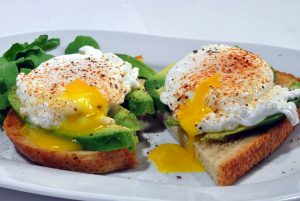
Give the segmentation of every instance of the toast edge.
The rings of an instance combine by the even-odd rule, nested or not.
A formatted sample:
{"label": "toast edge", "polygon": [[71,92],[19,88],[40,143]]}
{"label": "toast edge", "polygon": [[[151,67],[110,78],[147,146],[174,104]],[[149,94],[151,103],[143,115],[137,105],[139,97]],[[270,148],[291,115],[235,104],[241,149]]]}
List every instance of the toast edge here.
{"label": "toast edge", "polygon": [[54,168],[74,171],[81,172],[98,174],[110,172],[123,169],[132,168],[136,167],[138,164],[136,153],[132,153],[127,149],[123,149],[111,151],[53,151],[45,149],[40,148],[31,143],[29,140],[20,133],[23,123],[16,113],[12,110],[10,110],[5,119],[3,124],[3,128],[7,135],[14,144],[18,151],[24,155],[32,161],[41,165]]}
{"label": "toast edge", "polygon": [[[200,152],[195,151],[196,158],[200,161],[202,161],[205,168],[208,173],[213,179],[216,185],[222,186],[231,185],[234,183],[254,166],[260,162],[268,156],[280,146],[288,137],[293,131],[295,127],[291,126],[290,122],[286,118],[280,122],[269,129],[264,133],[254,136],[246,146],[241,149],[239,149],[237,153],[231,156],[227,159],[223,160],[219,163],[212,165],[208,165],[203,161],[208,161],[206,157]],[[286,87],[290,85],[293,81],[300,81],[300,78],[294,76],[294,75],[278,71],[276,71],[275,83]],[[166,126],[169,131],[182,146],[186,146],[187,142],[184,131],[178,126]],[[196,142],[196,146],[200,147],[206,144],[208,142]],[[160,118],[166,118],[169,114],[160,115]],[[298,108],[298,115],[300,118],[300,108]]]}

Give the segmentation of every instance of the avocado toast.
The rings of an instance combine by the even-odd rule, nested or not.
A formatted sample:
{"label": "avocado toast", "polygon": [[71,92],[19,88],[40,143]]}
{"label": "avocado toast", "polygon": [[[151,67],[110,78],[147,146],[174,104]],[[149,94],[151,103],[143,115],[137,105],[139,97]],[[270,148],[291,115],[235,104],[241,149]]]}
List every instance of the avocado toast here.
{"label": "avocado toast", "polygon": [[66,55],[59,56],[43,62],[32,69],[18,75],[16,85],[12,84],[7,93],[8,104],[13,108],[8,112],[3,125],[3,129],[19,151],[32,161],[45,166],[68,170],[92,173],[103,173],[138,166],[135,150],[138,140],[136,134],[142,128],[136,116],[141,116],[154,113],[154,107],[152,99],[143,88],[143,81],[149,77],[144,77],[143,71],[147,71],[147,76],[154,74],[153,70],[141,61],[133,57],[126,55],[128,62],[112,53],[103,53],[99,50],[99,46],[95,40],[87,36],[78,36],[66,49]]}
{"label": "avocado toast", "polygon": [[[158,76],[156,81],[149,84],[161,83],[155,87],[149,87],[153,94],[160,94],[160,100],[169,106],[169,108],[164,107],[158,115],[163,119],[166,126],[179,143],[188,150],[203,164],[207,172],[213,179],[217,185],[231,185],[249,170],[279,147],[292,132],[299,120],[299,79],[292,75],[276,71],[258,56],[237,47],[231,47],[219,45],[204,46],[199,50],[194,51],[175,65],[175,69],[171,68],[172,72],[167,67],[159,73],[166,76]],[[285,115],[275,110],[285,107],[278,107],[279,104],[287,104],[289,113]],[[264,99],[262,94],[268,93],[267,87],[271,90],[283,90],[273,94]],[[289,96],[283,101],[279,101],[278,97],[289,93],[294,95]],[[208,112],[197,120],[194,117],[204,112]],[[221,119],[214,118],[214,114],[220,114]],[[253,93],[247,93],[256,87],[257,92]],[[198,100],[197,104],[193,104],[194,99]],[[197,89],[201,88],[201,93],[198,93]],[[206,114],[210,114],[211,118],[207,118]],[[255,113],[256,106],[260,107]],[[201,112],[196,109],[202,107]],[[235,71],[240,72],[234,76]],[[185,113],[181,116],[182,109]],[[188,71],[189,67],[194,70]],[[261,115],[255,117],[256,113]],[[191,94],[192,89],[196,90]],[[256,74],[261,69],[265,69]],[[244,92],[247,96],[242,96]],[[226,122],[226,118],[231,120]],[[239,96],[243,98],[238,100]],[[204,101],[203,105],[200,100]],[[186,121],[188,118],[191,122]],[[233,98],[229,98],[231,94]],[[200,118],[204,118],[204,122]]]}

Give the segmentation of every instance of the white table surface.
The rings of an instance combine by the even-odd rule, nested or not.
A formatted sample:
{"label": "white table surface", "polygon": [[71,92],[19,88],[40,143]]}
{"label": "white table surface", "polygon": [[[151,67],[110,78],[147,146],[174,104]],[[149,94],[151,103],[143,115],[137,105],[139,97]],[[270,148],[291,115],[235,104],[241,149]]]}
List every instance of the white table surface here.
{"label": "white table surface", "polygon": [[[229,0],[225,1],[209,0],[205,1],[189,0],[182,1],[176,0],[113,0],[109,1],[99,0],[29,0],[25,1],[19,0],[0,0],[0,37],[15,34],[38,31],[66,29],[94,29],[120,31],[151,34],[185,38],[202,39],[224,41],[232,41],[254,43],[285,47],[300,50],[300,1],[296,0],[242,0]],[[61,199],[26,193],[0,188],[0,200],[11,201],[35,201],[39,200],[50,201],[66,201],[66,199]]]}

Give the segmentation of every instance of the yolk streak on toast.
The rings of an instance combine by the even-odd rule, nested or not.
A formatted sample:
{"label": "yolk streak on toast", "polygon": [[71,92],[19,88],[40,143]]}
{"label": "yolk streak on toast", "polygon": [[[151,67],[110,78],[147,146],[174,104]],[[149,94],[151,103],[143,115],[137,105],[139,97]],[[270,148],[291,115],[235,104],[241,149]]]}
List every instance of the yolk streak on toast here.
{"label": "yolk streak on toast", "polygon": [[81,145],[76,142],[71,139],[70,139],[59,137],[50,133],[43,129],[35,127],[31,127],[27,125],[26,125],[21,129],[21,133],[28,138],[30,142],[31,142],[37,146],[43,148],[56,151],[72,151],[81,150]]}

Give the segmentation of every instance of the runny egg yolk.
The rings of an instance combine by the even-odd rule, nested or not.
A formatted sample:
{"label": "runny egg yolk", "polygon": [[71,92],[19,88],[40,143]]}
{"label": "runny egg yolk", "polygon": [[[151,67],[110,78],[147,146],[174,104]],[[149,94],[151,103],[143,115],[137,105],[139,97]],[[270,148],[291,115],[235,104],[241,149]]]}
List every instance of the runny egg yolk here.
{"label": "runny egg yolk", "polygon": [[100,92],[95,86],[90,86],[80,79],[76,79],[67,85],[64,92],[61,97],[64,100],[72,101],[76,107],[74,109],[75,113],[64,120],[56,130],[58,133],[62,133],[73,136],[87,135],[107,125],[111,121],[104,121],[109,118],[106,116],[108,108],[108,101]]}
{"label": "runny egg yolk", "polygon": [[181,127],[186,131],[187,135],[186,143],[184,149],[182,146],[175,144],[164,144],[160,145],[151,151],[151,152],[148,158],[154,162],[160,172],[166,173],[183,172],[200,172],[204,171],[203,165],[195,158],[194,153],[194,144],[196,136],[199,132],[197,125],[202,119],[208,113],[212,112],[212,109],[205,105],[205,98],[209,92],[210,88],[212,87],[216,88],[221,86],[220,80],[221,74],[216,74],[201,82],[197,87],[193,98],[181,104],[178,112],[177,117]]}
{"label": "runny egg yolk", "polygon": [[214,75],[208,78],[199,84],[197,87],[193,98],[188,100],[180,105],[179,110],[177,114],[177,117],[180,125],[188,134],[189,135],[195,136],[195,135],[199,134],[198,124],[208,113],[212,112],[212,109],[205,104],[205,99],[210,90],[211,86],[212,87],[216,88],[221,86],[221,82],[219,81],[222,75],[218,74],[214,74]]}
{"label": "runny egg yolk", "polygon": [[21,130],[21,133],[28,138],[28,140],[37,146],[43,148],[50,150],[59,151],[72,151],[81,150],[81,145],[74,141],[75,140],[59,137],[50,133],[45,130],[35,127],[31,127],[25,124]]}
{"label": "runny egg yolk", "polygon": [[151,151],[149,155],[149,159],[153,161],[157,167],[159,171],[165,173],[186,172],[202,172],[204,171],[204,167],[185,149],[179,145],[177,144],[162,144],[157,147]]}

